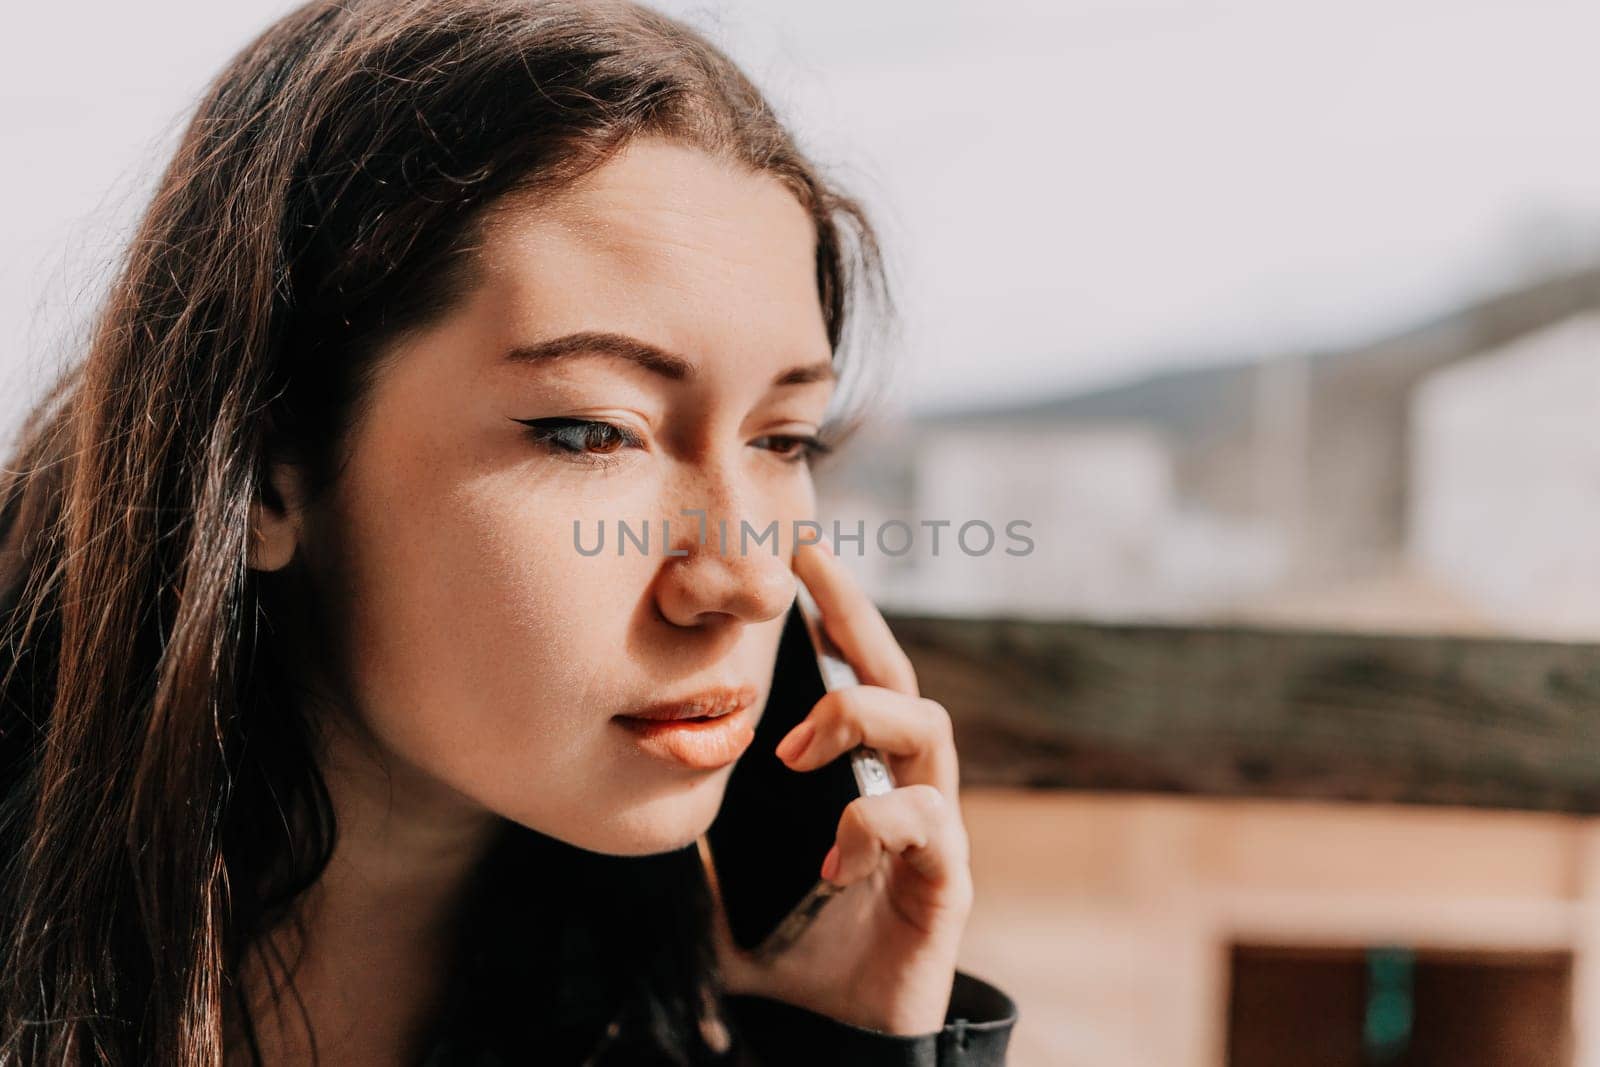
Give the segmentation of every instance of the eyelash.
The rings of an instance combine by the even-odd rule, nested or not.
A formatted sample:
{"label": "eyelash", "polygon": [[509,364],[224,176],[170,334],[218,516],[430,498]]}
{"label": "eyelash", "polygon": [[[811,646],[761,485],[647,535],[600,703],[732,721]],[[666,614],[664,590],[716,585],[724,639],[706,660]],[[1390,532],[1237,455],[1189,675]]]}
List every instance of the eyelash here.
{"label": "eyelash", "polygon": [[[531,436],[543,447],[565,458],[596,468],[611,467],[618,461],[608,457],[622,447],[640,447],[644,443],[631,430],[605,421],[562,417],[512,420],[528,427]],[[782,463],[797,464],[830,453],[834,449],[814,435],[764,435],[761,440],[781,441],[799,447],[791,454],[781,454],[772,449]],[[616,434],[617,448],[598,453],[588,451],[586,446],[595,432]]]}

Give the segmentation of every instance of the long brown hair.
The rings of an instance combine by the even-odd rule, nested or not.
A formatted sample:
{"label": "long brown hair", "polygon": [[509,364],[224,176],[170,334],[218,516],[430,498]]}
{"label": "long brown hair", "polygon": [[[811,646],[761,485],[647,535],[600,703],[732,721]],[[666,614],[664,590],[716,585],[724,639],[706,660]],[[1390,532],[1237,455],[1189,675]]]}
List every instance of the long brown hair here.
{"label": "long brown hair", "polygon": [[[889,303],[874,233],[860,207],[821,178],[753,85],[726,56],[688,27],[640,5],[549,0],[315,0],[281,19],[240,52],[206,90],[119,268],[83,354],[32,412],[0,482],[0,1067],[47,1061],[194,1066],[223,1061],[226,1010],[242,958],[320,876],[337,832],[315,759],[317,716],[344,699],[325,653],[335,642],[297,565],[267,576],[247,568],[248,510],[258,496],[272,502],[268,460],[299,463],[314,494],[332,482],[342,442],[387,345],[445,312],[471,283],[484,208],[511,191],[552,191],[594,169],[636,135],[664,135],[781,179],[815,220],[817,292],[835,355],[844,356],[848,313],[863,294]],[[856,361],[844,359],[843,385],[862,380]]]}

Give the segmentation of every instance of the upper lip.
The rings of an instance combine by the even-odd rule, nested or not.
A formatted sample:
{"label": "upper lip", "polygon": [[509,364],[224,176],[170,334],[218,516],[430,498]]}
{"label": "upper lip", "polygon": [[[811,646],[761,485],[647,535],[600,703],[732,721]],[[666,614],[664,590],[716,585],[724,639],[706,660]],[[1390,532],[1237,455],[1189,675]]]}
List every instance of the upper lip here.
{"label": "upper lip", "polygon": [[754,686],[719,685],[711,687],[677,698],[660,701],[624,714],[618,717],[655,720],[671,720],[704,717],[718,717],[744,709],[755,702],[759,693]]}

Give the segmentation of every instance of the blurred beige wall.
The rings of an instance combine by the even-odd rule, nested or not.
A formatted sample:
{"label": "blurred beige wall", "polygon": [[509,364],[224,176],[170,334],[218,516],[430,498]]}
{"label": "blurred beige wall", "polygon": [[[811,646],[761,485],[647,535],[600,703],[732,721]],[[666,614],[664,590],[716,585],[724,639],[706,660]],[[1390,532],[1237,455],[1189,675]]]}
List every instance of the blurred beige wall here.
{"label": "blurred beige wall", "polygon": [[1225,1062],[1229,950],[1233,943],[1346,947],[1399,944],[1415,949],[1573,953],[1573,1002],[1566,1019],[1576,1067],[1600,1066],[1600,822],[1588,817],[1449,809],[1122,796],[976,789],[963,791],[962,806],[972,840],[978,898],[964,948],[963,967],[1002,986],[1018,1000],[1021,1014],[1011,1045],[1015,1067],[1218,1067]]}

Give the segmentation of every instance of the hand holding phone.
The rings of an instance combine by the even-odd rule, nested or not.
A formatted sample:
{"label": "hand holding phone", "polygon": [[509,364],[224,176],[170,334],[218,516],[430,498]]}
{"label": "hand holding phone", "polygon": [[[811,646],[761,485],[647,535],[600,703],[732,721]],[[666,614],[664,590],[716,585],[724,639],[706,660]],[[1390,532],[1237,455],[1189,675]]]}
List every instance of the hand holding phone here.
{"label": "hand holding phone", "polygon": [[[959,812],[956,756],[948,715],[938,703],[920,696],[913,667],[880,614],[841,563],[818,544],[797,548],[793,569],[821,614],[814,645],[799,595],[785,622],[771,693],[753,742],[731,774],[722,809],[701,844],[717,909],[717,950],[726,989],[775,997],[845,1021],[895,1034],[927,1033],[941,1027],[955,971],[955,956],[973,898],[966,836]],[[805,741],[779,760],[774,747],[791,732]],[[851,670],[848,676],[829,663],[829,655]]]}
{"label": "hand holding phone", "polygon": [[[725,793],[722,810],[707,835],[719,888],[735,942],[764,960],[790,947],[841,887],[819,876],[817,870],[833,841],[835,827],[847,804],[858,796],[880,795],[894,789],[894,777],[875,748],[860,743],[832,765],[802,775],[790,770],[772,753],[781,739],[808,714],[823,694],[860,684],[856,674],[823,627],[820,609],[802,580],[780,643],[769,698],[749,753],[734,770]],[[773,838],[787,843],[783,850],[770,847]]]}

